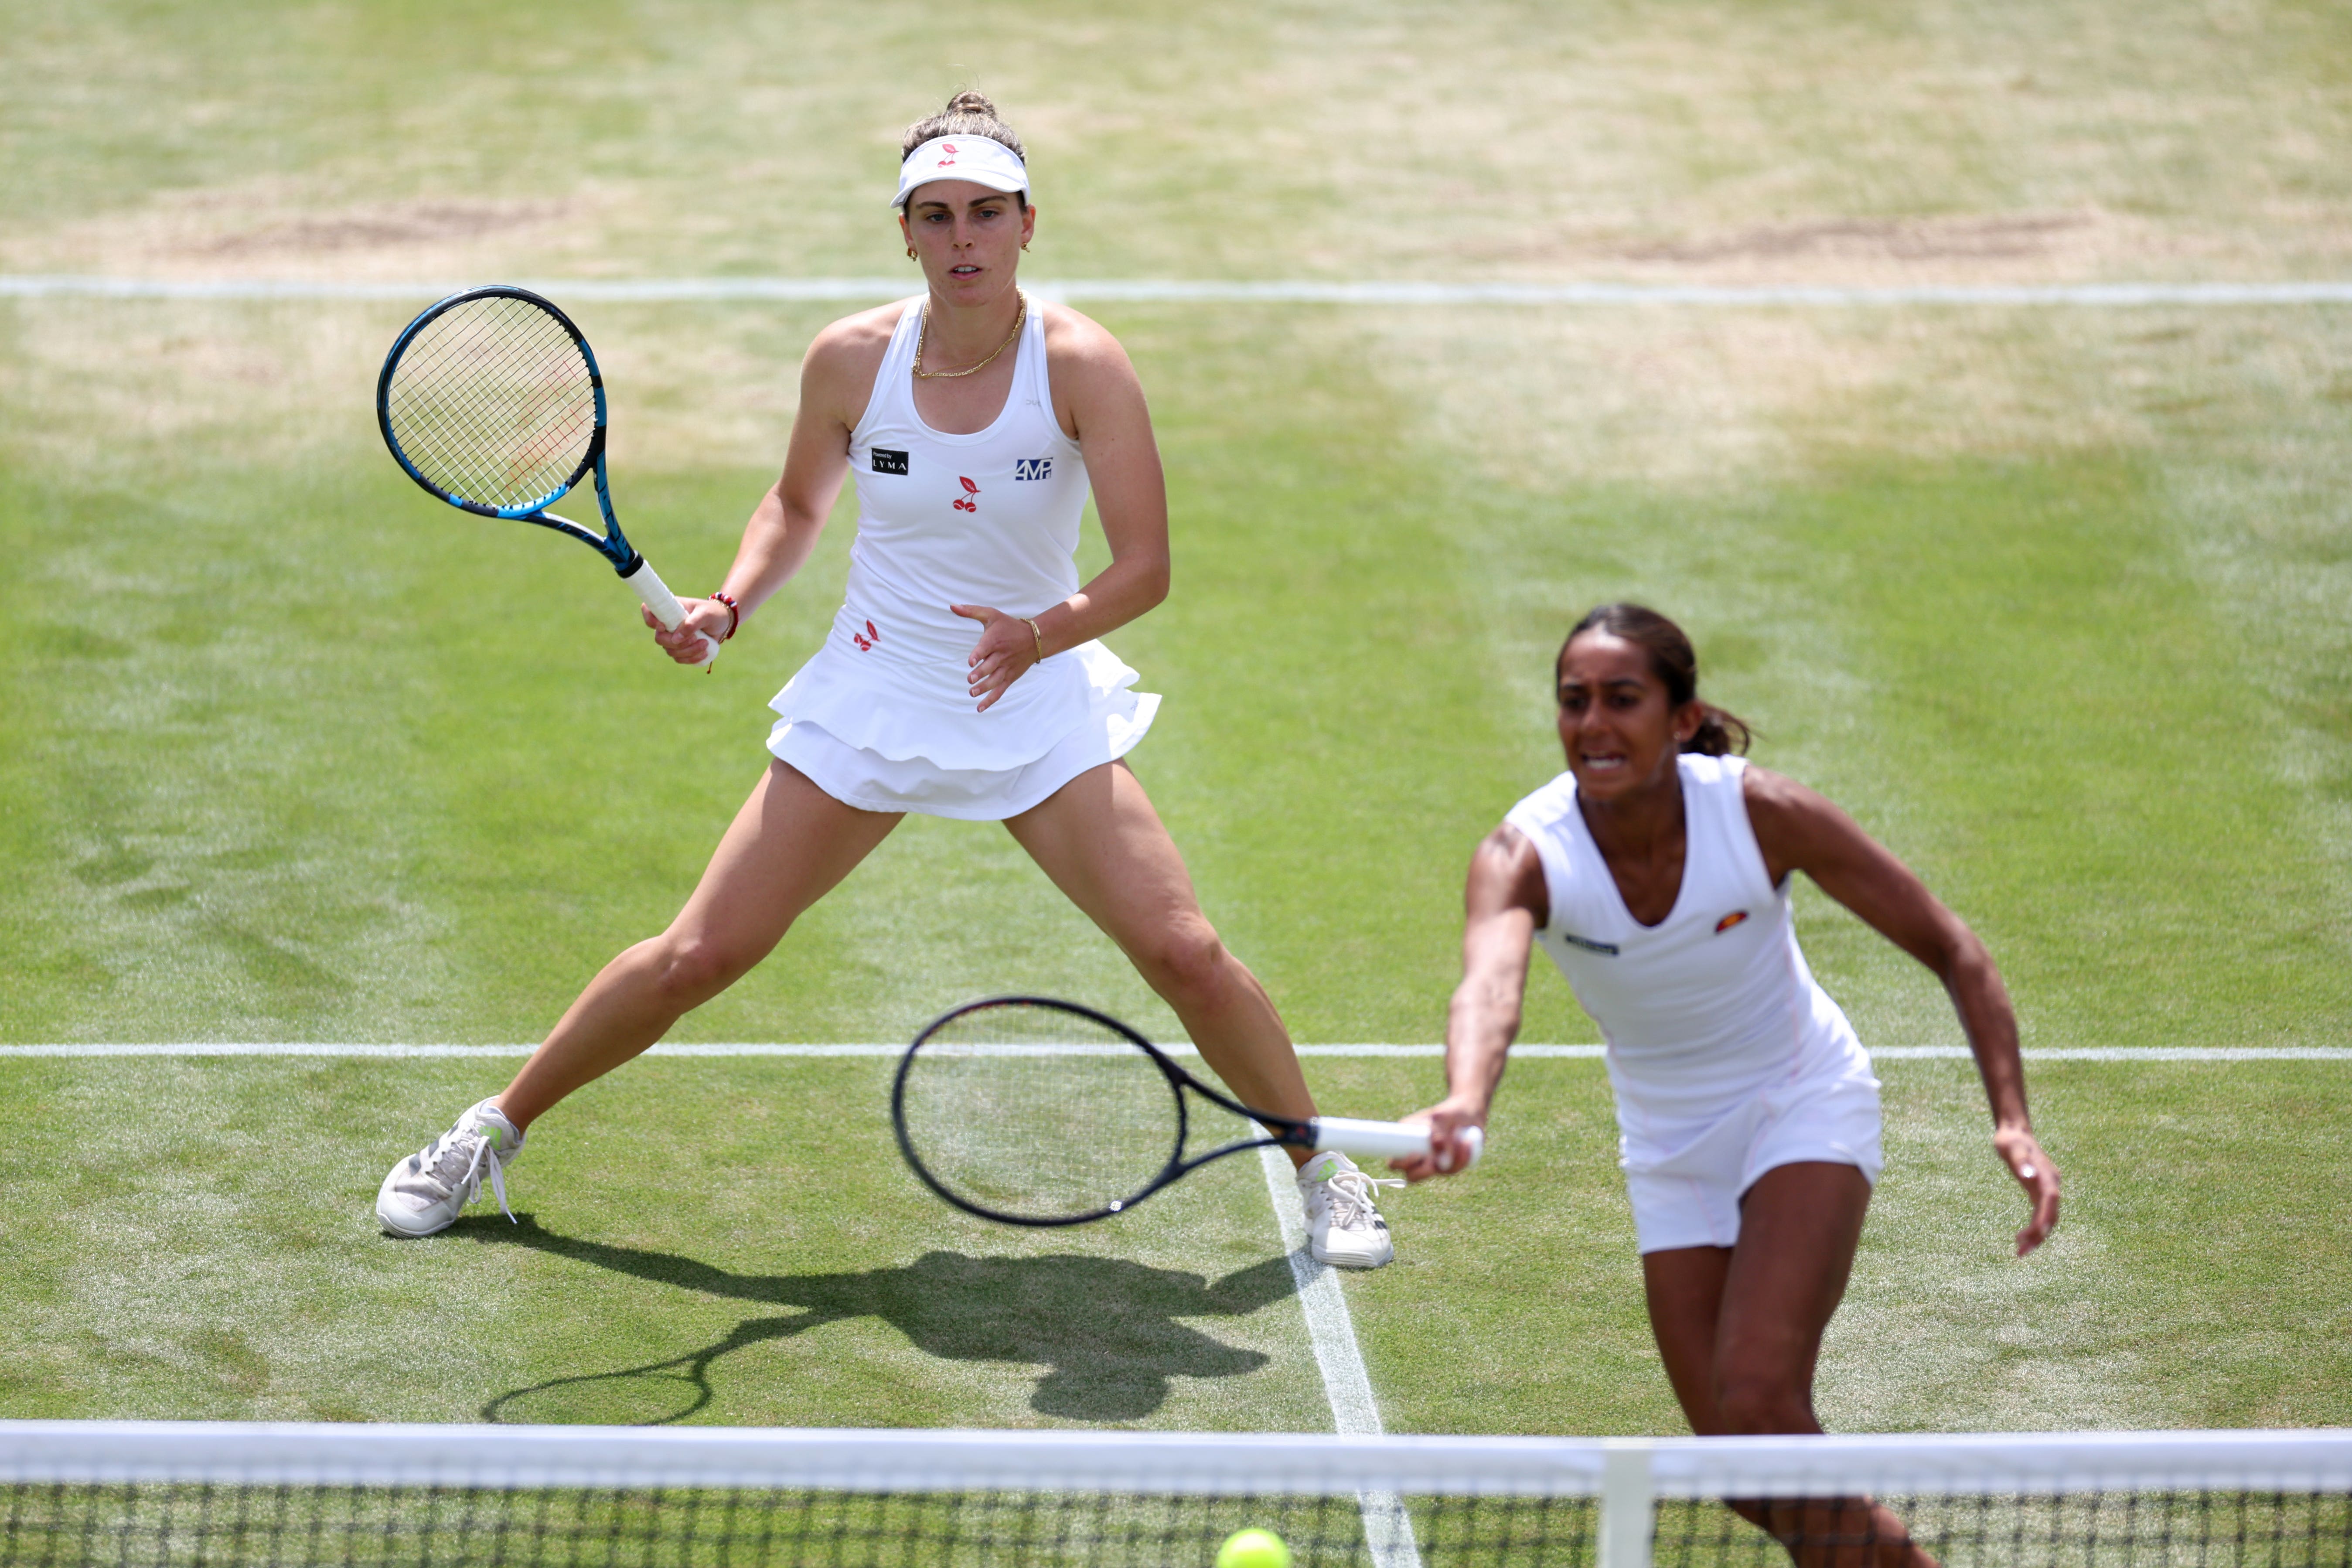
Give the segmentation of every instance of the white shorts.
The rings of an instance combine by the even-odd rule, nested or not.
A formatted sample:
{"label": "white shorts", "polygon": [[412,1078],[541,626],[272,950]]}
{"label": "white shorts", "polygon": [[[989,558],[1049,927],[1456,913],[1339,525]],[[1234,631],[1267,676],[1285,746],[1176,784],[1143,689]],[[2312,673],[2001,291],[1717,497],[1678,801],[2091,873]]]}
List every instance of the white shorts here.
{"label": "white shorts", "polygon": [[1118,692],[1041,756],[1020,767],[1003,770],[942,768],[923,758],[894,759],[846,743],[811,721],[779,721],[769,738],[769,749],[835,798],[858,809],[879,812],[911,812],[967,820],[1002,820],[1034,808],[1082,773],[1121,758],[1144,737],[1160,701],[1157,694]]}
{"label": "white shorts", "polygon": [[1867,1073],[1819,1076],[1764,1090],[1676,1142],[1673,1154],[1653,1158],[1628,1138],[1621,1144],[1640,1253],[1701,1246],[1731,1247],[1740,1233],[1740,1198],[1760,1176],[1780,1166],[1806,1161],[1854,1165],[1874,1187],[1883,1165],[1878,1085]]}

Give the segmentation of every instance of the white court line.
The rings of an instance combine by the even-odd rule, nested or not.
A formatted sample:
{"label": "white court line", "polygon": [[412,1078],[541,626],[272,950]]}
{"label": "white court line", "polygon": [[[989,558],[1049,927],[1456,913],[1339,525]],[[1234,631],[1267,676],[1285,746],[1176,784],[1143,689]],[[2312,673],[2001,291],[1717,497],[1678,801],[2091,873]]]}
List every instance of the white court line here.
{"label": "white court line", "polygon": [[[2028,1061],[2224,1061],[2307,1060],[2352,1061],[2352,1047],[2026,1047],[2020,1053]],[[1886,1047],[1869,1051],[1873,1059],[1969,1059],[1972,1053],[1964,1046]]]}
{"label": "white court line", "polygon": [[[0,1058],[233,1057],[378,1058],[518,1058],[535,1048],[528,1044],[463,1045],[261,1042],[123,1043],[72,1042],[0,1046]],[[2352,1047],[2026,1047],[2021,1054],[2028,1061],[2352,1061]],[[646,1055],[682,1058],[892,1058],[907,1048],[896,1043],[665,1043],[654,1047]],[[1438,1044],[1303,1044],[1295,1047],[1301,1057],[1347,1058],[1443,1058],[1444,1047]],[[1511,1048],[1514,1059],[1600,1059],[1606,1054],[1601,1045],[1523,1044]],[[1896,1046],[1870,1050],[1873,1060],[1968,1059],[1971,1053],[1963,1046]],[[1099,1054],[1123,1047],[1034,1047],[1052,1054]],[[1172,1056],[1197,1056],[1196,1047],[1181,1042],[1161,1047]]]}
{"label": "white court line", "polygon": [[[1336,1431],[1341,1436],[1380,1436],[1383,1426],[1335,1270],[1311,1258],[1292,1162],[1276,1148],[1259,1149],[1262,1169],[1289,1262]],[[1357,1494],[1374,1568],[1421,1568],[1421,1560],[1410,1517],[1394,1491],[1372,1489]]]}
{"label": "white court line", "polygon": [[[1426,306],[1579,306],[1826,307],[1948,305],[2097,307],[2352,304],[2352,280],[2299,279],[2246,282],[2102,282],[2036,285],[1731,285],[1601,282],[1535,283],[1412,281],[1066,279],[1034,282],[1030,292],[1043,299],[1102,302],[1201,302]],[[250,279],[174,279],[73,275],[0,275],[0,298],[85,297],[116,299],[253,300],[394,300],[424,304],[470,286],[456,280],[359,281]],[[901,278],[715,278],[531,279],[522,285],[569,301],[659,302],[882,302],[907,295],[910,281]]]}

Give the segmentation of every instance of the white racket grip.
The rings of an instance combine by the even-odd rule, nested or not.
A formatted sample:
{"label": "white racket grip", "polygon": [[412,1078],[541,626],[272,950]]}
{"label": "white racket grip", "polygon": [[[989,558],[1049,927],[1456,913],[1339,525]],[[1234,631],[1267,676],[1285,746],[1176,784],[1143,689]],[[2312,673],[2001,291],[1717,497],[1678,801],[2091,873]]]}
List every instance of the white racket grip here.
{"label": "white racket grip", "polygon": [[[1312,1124],[1317,1152],[1330,1150],[1370,1158],[1406,1158],[1429,1153],[1432,1144],[1427,1128],[1402,1123],[1333,1117],[1318,1117]],[[1483,1150],[1483,1129],[1475,1126],[1462,1130],[1460,1137],[1471,1149],[1471,1164],[1475,1164]]]}
{"label": "white racket grip", "polygon": [[[684,619],[684,607],[663,582],[649,562],[641,556],[636,569],[621,579],[635,593],[666,629],[676,630]],[[706,637],[701,639],[706,651],[697,665],[707,665],[717,657],[719,644]]]}

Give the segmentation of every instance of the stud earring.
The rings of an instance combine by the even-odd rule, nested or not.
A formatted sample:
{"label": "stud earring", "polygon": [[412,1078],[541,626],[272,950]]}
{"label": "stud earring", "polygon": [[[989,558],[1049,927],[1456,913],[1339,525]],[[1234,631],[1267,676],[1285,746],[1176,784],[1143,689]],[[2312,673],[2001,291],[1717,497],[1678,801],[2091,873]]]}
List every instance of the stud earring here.
{"label": "stud earring", "polygon": [[913,247],[908,246],[906,253],[908,259],[915,259],[917,256],[917,252]]}

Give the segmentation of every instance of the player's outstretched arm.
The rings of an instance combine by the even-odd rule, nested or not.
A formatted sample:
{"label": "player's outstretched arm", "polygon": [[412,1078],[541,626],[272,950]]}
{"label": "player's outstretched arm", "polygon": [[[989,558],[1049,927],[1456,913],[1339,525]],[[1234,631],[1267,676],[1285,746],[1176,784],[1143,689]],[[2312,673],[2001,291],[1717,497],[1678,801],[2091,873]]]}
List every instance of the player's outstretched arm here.
{"label": "player's outstretched arm", "polygon": [[1548,895],[1539,858],[1531,843],[1507,824],[1487,836],[1474,855],[1465,889],[1464,974],[1448,1008],[1446,1063],[1449,1094],[1436,1105],[1403,1120],[1431,1126],[1433,1144],[1428,1155],[1391,1163],[1393,1168],[1412,1181],[1469,1168],[1473,1152],[1458,1135],[1465,1128],[1484,1128],[1519,1025],[1534,932],[1548,917]]}
{"label": "player's outstretched arm", "polygon": [[1781,775],[1750,765],[1744,773],[1743,794],[1758,842],[1776,885],[1791,871],[1802,870],[1833,898],[1938,976],[1952,1000],[1983,1079],[1995,1124],[1994,1145],[2032,1205],[2031,1219],[2015,1239],[2018,1257],[2040,1246],[2058,1220],[2060,1172],[2035,1139],[2029,1114],[2014,1012],[1995,964],[1982,942],[1960,919],[1937,900],[1915,873],[1827,798]]}

